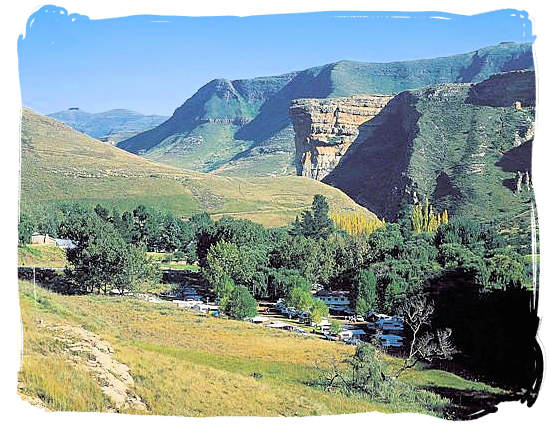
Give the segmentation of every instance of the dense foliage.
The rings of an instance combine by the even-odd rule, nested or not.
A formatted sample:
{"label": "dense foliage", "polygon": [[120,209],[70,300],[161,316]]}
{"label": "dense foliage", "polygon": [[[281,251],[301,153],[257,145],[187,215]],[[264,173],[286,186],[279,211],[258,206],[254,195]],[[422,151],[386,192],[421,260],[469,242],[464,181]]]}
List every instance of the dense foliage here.
{"label": "dense foliage", "polygon": [[[151,279],[144,251],[176,252],[180,258],[199,263],[203,277],[218,299],[227,298],[239,286],[243,287],[256,299],[270,299],[285,298],[289,306],[319,318],[326,314],[310,293],[319,289],[350,290],[351,304],[357,314],[364,315],[371,311],[394,313],[406,299],[425,290],[448,274],[459,274],[475,283],[480,292],[529,286],[530,271],[523,257],[506,244],[506,240],[494,227],[464,218],[435,214],[429,204],[414,208],[408,218],[395,223],[384,223],[369,234],[344,231],[331,220],[328,205],[324,196],[315,195],[311,209],[303,213],[290,228],[267,228],[248,220],[225,217],[215,222],[204,212],[186,220],[142,206],[121,213],[115,209],[109,210],[99,205],[92,210],[73,205],[64,205],[43,216],[40,222],[32,223],[22,215],[20,227],[20,240],[26,239],[31,231],[38,230],[72,239],[79,247],[70,252],[68,276],[87,291],[114,288],[130,291],[137,281]],[[437,226],[429,224],[434,216]]]}

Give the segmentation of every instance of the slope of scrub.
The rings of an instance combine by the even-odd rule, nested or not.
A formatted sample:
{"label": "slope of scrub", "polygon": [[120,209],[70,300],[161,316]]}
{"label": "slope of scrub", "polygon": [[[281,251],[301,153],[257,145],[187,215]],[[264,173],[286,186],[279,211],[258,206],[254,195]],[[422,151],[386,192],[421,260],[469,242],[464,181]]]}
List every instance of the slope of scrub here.
{"label": "slope of scrub", "polygon": [[310,205],[314,195],[318,193],[325,195],[334,211],[356,211],[374,216],[338,190],[305,178],[297,177],[243,179],[201,174],[196,172],[184,171],[150,161],[88,137],[59,122],[24,109],[22,117],[21,164],[21,210],[30,213],[40,213],[41,209],[58,202],[71,200],[94,205],[99,202],[125,209],[133,208],[140,204],[150,205],[185,217],[200,211],[207,211],[216,216],[225,214],[252,219],[267,225],[282,225],[290,222],[306,207]]}

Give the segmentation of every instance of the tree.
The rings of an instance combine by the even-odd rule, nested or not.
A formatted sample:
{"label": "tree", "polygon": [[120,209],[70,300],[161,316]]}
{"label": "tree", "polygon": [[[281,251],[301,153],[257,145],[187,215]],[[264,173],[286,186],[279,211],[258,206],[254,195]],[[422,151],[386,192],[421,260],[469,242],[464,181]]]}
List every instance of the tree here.
{"label": "tree", "polygon": [[334,224],[329,215],[329,206],[326,197],[317,193],[313,199],[312,208],[302,213],[301,217],[296,219],[292,231],[294,235],[302,235],[305,237],[316,239],[325,239],[334,232],[335,228]]}
{"label": "tree", "polygon": [[136,246],[128,245],[126,249],[121,251],[121,262],[120,267],[113,280],[113,286],[123,294],[128,291],[141,290],[151,286],[160,281],[161,275],[160,271],[154,262],[150,259],[142,248]]}
{"label": "tree", "polygon": [[75,241],[76,247],[67,251],[67,257],[69,264],[66,270],[66,275],[77,291],[86,292],[94,291],[106,293],[113,288],[117,288],[123,291],[137,289],[141,282],[150,282],[158,281],[159,275],[142,250],[127,244],[120,234],[110,222],[106,221],[93,211],[76,205],[63,208],[63,217],[58,228],[62,235]]}
{"label": "tree", "polygon": [[160,240],[162,224],[162,217],[160,213],[153,209],[140,204],[133,212],[134,224],[134,242],[145,246],[150,250],[154,251],[159,249],[161,242]]}
{"label": "tree", "polygon": [[300,287],[309,291],[312,285],[296,270],[285,268],[275,269],[271,267],[268,271],[268,285],[267,290],[268,294],[272,299],[283,298],[287,297],[293,287]]}
{"label": "tree", "polygon": [[431,204],[430,206],[427,196],[424,204],[420,203],[414,205],[411,216],[411,223],[413,231],[418,234],[425,232],[433,233],[438,229],[440,225],[448,223],[448,213],[445,209],[442,214],[435,213]]}
{"label": "tree", "polygon": [[354,302],[355,310],[357,315],[365,315],[371,311],[375,310],[377,306],[378,300],[375,274],[369,270],[360,270],[356,275],[352,284],[352,301]]}
{"label": "tree", "polygon": [[257,312],[257,302],[246,287],[238,284],[230,293],[227,300],[224,304],[223,312],[229,316],[236,319],[242,319],[256,316]]}
{"label": "tree", "polygon": [[311,304],[310,311],[310,317],[312,323],[317,324],[321,322],[323,318],[327,317],[329,313],[329,309],[327,305],[320,299],[314,298]]}
{"label": "tree", "polygon": [[32,234],[34,230],[35,224],[29,216],[25,214],[20,214],[18,228],[18,243],[22,246],[28,243],[30,243]]}
{"label": "tree", "polygon": [[211,246],[208,252],[205,264],[202,270],[205,278],[209,283],[214,292],[218,293],[220,287],[223,287],[225,280],[229,278],[237,284],[246,286],[254,295],[265,295],[267,290],[267,280],[265,276],[267,272],[267,258],[264,252],[245,246],[239,247],[233,243],[222,240]]}
{"label": "tree", "polygon": [[232,280],[231,276],[233,271],[239,266],[240,261],[238,248],[235,244],[221,241],[209,249],[206,259],[206,263],[202,270],[204,277],[218,298],[220,298],[225,291],[226,284],[228,280]]}
{"label": "tree", "polygon": [[407,325],[411,332],[411,339],[408,354],[395,376],[397,378],[407,369],[412,368],[420,361],[432,362],[435,359],[452,359],[455,349],[451,341],[452,329],[438,329],[434,332],[427,331],[431,328],[431,318],[434,311],[434,307],[433,303],[429,302],[425,296],[419,295],[408,299],[402,306],[400,310],[405,324]]}
{"label": "tree", "polygon": [[404,239],[398,224],[390,223],[377,229],[371,234],[368,240],[369,252],[367,259],[372,262],[379,261],[391,256],[396,257],[404,242]]}
{"label": "tree", "polygon": [[366,214],[354,213],[331,213],[330,216],[336,227],[354,236],[364,235],[368,236],[375,230],[385,225],[385,221],[381,221],[376,218],[367,218]]}
{"label": "tree", "polygon": [[123,263],[123,253],[127,246],[116,231],[106,223],[102,225],[93,225],[97,223],[93,223],[88,227],[82,230],[88,234],[83,234],[76,248],[67,251],[67,257],[69,265],[66,269],[66,274],[70,281],[74,282],[79,290],[87,292],[91,292],[96,289],[98,293],[102,290],[105,293],[115,285],[115,281],[119,280],[119,274],[121,271]]}
{"label": "tree", "polygon": [[487,265],[488,277],[486,281],[485,289],[496,289],[505,290],[511,288],[524,288],[528,286],[529,282],[526,274],[525,267],[521,262],[509,255],[503,254],[497,254],[487,260]]}
{"label": "tree", "polygon": [[309,291],[301,287],[293,287],[290,291],[286,299],[286,305],[299,311],[308,312],[311,308],[313,304],[313,297]]}
{"label": "tree", "polygon": [[122,237],[127,243],[131,243],[133,240],[137,239],[137,236],[135,228],[135,223],[134,218],[132,213],[126,210],[122,215],[121,220],[116,222],[115,226]]}
{"label": "tree", "polygon": [[343,326],[340,321],[335,320],[331,320],[330,323],[330,334],[334,336],[338,336],[343,329]]}
{"label": "tree", "polygon": [[385,396],[388,390],[394,384],[392,380],[387,377],[387,366],[383,360],[380,352],[372,345],[366,343],[357,346],[355,353],[351,358],[348,358],[339,363],[332,361],[328,370],[324,367],[320,369],[321,377],[319,383],[326,391],[337,389],[345,393],[352,393],[361,394],[373,399],[379,399]]}

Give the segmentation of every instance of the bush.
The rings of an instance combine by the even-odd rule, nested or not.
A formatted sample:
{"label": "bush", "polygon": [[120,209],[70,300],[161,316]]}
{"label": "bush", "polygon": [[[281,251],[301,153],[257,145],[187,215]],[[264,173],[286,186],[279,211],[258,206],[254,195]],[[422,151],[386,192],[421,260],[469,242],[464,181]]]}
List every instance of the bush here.
{"label": "bush", "polygon": [[224,313],[233,318],[238,319],[242,319],[256,316],[258,306],[256,301],[245,286],[237,285],[231,292],[220,306],[222,307]]}

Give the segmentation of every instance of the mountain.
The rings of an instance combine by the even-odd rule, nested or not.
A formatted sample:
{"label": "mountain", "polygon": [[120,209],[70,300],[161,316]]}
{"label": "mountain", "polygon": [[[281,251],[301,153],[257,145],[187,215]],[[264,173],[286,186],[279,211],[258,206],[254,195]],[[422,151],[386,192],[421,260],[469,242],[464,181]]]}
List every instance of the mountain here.
{"label": "mountain", "polygon": [[[405,91],[392,98],[376,116],[356,127],[356,138],[341,157],[331,163],[332,168],[327,168],[328,158],[335,158],[338,146],[328,146],[318,134],[308,135],[296,141],[300,151],[309,153],[298,156],[297,161],[306,161],[303,174],[317,175],[319,166],[323,174],[322,181],[342,190],[359,203],[380,216],[395,219],[406,205],[427,197],[438,210],[448,209],[451,215],[469,215],[483,220],[528,213],[532,197],[530,190],[531,150],[534,133],[535,105],[535,76],[533,71],[518,71],[494,75],[478,84],[460,83],[439,84],[416,90]],[[295,112],[296,133],[303,133],[305,128],[299,128],[304,110],[302,105],[300,110]],[[320,104],[316,108],[309,104],[310,116],[321,109]],[[330,127],[323,132],[331,133]]]}
{"label": "mountain", "polygon": [[180,216],[187,216],[200,211],[207,211],[215,217],[225,215],[247,218],[270,226],[287,224],[294,220],[295,216],[311,204],[313,196],[318,193],[326,196],[334,212],[353,211],[375,219],[374,215],[354,202],[339,190],[314,180],[296,176],[255,178],[251,180],[240,178],[234,178],[181,170],[153,162],[87,136],[58,121],[24,108],[22,114],[21,147],[21,186],[20,205],[23,212],[37,215],[42,209],[63,201],[73,201],[93,205],[99,203],[116,206],[122,210],[134,208],[140,203],[174,213]]}
{"label": "mountain", "polygon": [[67,124],[78,131],[105,142],[115,145],[120,141],[131,137],[148,129],[156,127],[166,120],[168,117],[156,115],[145,115],[132,111],[124,109],[115,109],[99,113],[90,113],[82,111],[77,108],[70,108],[70,109],[50,114],[48,116]]}
{"label": "mountain", "polygon": [[261,175],[294,174],[294,134],[288,113],[293,100],[303,98],[327,98],[365,94],[378,94],[395,95],[403,91],[445,82],[479,82],[496,73],[533,68],[531,44],[502,43],[465,54],[430,59],[385,63],[367,63],[343,61],[279,76],[230,81],[221,79],[212,81],[201,88],[189,99],[163,124],[121,142],[120,148],[178,167],[230,175]]}

